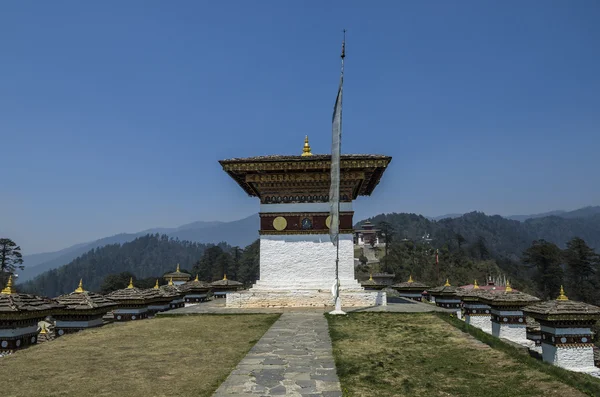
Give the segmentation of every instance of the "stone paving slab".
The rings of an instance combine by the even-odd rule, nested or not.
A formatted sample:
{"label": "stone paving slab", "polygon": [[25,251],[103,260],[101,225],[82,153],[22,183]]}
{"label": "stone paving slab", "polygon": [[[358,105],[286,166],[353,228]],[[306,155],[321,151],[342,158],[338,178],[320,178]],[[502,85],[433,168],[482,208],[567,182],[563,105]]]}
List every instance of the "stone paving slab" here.
{"label": "stone paving slab", "polygon": [[214,393],[212,397],[237,396],[308,396],[341,397],[342,393],[333,358],[331,341],[329,336],[327,321],[321,312],[310,311],[290,312],[284,313],[263,336]]}

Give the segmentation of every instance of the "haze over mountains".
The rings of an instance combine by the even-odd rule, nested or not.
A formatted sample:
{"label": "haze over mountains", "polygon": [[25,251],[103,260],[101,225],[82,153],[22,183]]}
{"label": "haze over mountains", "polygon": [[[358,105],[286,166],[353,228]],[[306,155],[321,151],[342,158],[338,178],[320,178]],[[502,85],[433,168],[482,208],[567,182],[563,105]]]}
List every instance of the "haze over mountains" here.
{"label": "haze over mountains", "polygon": [[[153,233],[165,234],[173,238],[195,242],[216,244],[220,242],[226,242],[230,245],[244,247],[250,244],[258,238],[258,213],[246,218],[231,222],[194,222],[175,228],[155,228],[133,233],[122,233],[87,243],[77,244],[59,251],[24,256],[25,269],[19,273],[19,282],[27,281],[48,270],[62,266],[90,250],[110,244],[129,242],[138,237]],[[523,241],[518,244],[519,248],[530,243],[527,239],[545,238],[562,246],[574,233],[585,239],[593,247],[600,248],[600,205],[571,211],[553,211],[541,214],[525,215],[518,215],[507,217],[479,215],[490,220],[489,230],[485,232],[491,236],[507,234],[507,228],[521,236]],[[443,219],[472,219],[472,214],[452,214],[436,217],[425,217],[430,220],[439,221]],[[507,220],[523,222],[531,220],[520,228],[519,223],[513,224]],[[423,227],[431,229],[433,224],[423,224]],[[468,230],[464,230],[465,237],[471,234]],[[478,233],[474,228],[471,232]]]}

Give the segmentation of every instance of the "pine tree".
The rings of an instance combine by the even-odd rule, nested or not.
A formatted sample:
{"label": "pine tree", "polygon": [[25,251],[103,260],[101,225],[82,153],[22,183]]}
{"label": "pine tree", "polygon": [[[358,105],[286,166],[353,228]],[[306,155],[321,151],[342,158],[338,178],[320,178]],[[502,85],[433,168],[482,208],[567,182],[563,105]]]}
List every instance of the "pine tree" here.
{"label": "pine tree", "polygon": [[23,263],[22,255],[20,251],[21,249],[14,241],[8,238],[0,238],[0,282],[3,287],[8,278],[8,276],[14,273],[18,269],[23,269],[22,263]]}
{"label": "pine tree", "polygon": [[523,254],[523,262],[531,267],[535,269],[535,281],[543,299],[551,299],[556,296],[557,292],[563,283],[563,270],[561,266],[562,256],[562,252],[555,244],[542,240],[535,240],[532,244]]}
{"label": "pine tree", "polygon": [[566,274],[569,293],[571,298],[590,303],[597,303],[599,298],[598,287],[599,287],[597,274],[600,263],[600,256],[595,253],[593,249],[589,247],[583,239],[576,237],[567,243],[567,248],[564,252],[564,257],[567,268]]}

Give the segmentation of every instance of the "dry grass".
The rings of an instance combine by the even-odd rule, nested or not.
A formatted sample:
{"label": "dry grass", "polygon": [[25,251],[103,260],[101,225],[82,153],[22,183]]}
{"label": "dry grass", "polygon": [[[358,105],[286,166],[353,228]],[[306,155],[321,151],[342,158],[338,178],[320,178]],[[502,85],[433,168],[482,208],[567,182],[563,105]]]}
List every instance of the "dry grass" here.
{"label": "dry grass", "polygon": [[357,313],[344,317],[328,317],[338,373],[345,396],[462,396],[466,397],[525,396],[585,396],[581,392],[560,382],[550,375],[516,360],[504,352],[496,350],[451,326],[434,315],[427,314]]}
{"label": "dry grass", "polygon": [[2,397],[15,396],[169,396],[210,396],[241,359],[278,317],[278,315],[204,315],[200,316],[172,317],[115,324],[61,337],[54,341],[41,344],[0,359],[0,389]]}

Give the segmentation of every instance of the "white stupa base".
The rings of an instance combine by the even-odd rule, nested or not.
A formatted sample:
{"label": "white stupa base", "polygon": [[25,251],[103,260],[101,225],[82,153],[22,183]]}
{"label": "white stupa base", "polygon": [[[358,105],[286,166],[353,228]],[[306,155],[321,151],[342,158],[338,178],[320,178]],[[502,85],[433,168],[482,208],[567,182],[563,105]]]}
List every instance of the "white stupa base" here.
{"label": "white stupa base", "polygon": [[593,347],[557,347],[546,343],[542,343],[542,356],[544,361],[554,365],[571,371],[588,373],[593,372],[599,372],[598,368],[594,366],[594,362]]}
{"label": "white stupa base", "polygon": [[[245,291],[226,294],[226,306],[233,308],[270,308],[307,307],[330,307],[334,305],[335,300],[330,291],[298,289],[289,291],[281,290],[257,290],[252,289]],[[387,305],[387,297],[385,292],[379,291],[340,291],[341,302],[344,307],[367,307],[383,305]]]}
{"label": "white stupa base", "polygon": [[335,302],[335,308],[333,311],[329,312],[329,314],[334,315],[346,315],[347,313],[342,310],[342,306],[340,297],[338,297]]}

